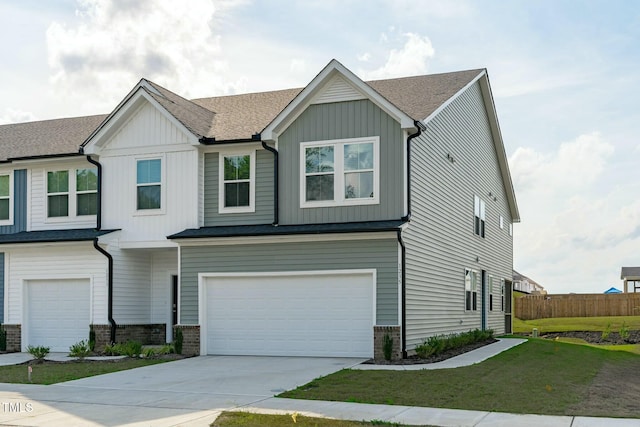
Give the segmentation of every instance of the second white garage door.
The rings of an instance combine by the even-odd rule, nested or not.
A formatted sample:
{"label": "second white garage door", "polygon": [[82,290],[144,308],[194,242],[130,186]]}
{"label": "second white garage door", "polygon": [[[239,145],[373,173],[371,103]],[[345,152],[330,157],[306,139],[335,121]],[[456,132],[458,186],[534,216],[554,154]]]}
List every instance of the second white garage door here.
{"label": "second white garage door", "polygon": [[303,273],[275,273],[232,275],[201,274],[201,297],[200,318],[205,321],[201,325],[202,354],[242,355],[307,356],[372,357],[373,343],[375,271],[354,271]]}
{"label": "second white garage door", "polygon": [[75,280],[36,280],[27,282],[27,296],[26,313],[27,329],[23,348],[29,345],[50,347],[50,352],[68,352],[71,345],[89,338],[90,308],[90,289],[89,280]]}

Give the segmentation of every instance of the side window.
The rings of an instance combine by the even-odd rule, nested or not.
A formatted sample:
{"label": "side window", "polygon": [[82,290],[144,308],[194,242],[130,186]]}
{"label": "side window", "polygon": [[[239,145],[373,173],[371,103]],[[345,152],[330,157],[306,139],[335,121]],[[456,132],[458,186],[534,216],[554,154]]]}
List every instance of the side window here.
{"label": "side window", "polygon": [[255,198],[255,150],[247,153],[236,153],[230,154],[220,153],[220,161],[219,166],[220,170],[219,179],[220,186],[219,191],[219,213],[255,212],[255,208],[254,204]]}
{"label": "side window", "polygon": [[480,199],[478,196],[474,196],[474,233],[479,236],[485,238],[485,228],[486,206],[484,200]]}
{"label": "side window", "polygon": [[477,272],[469,269],[465,269],[465,311],[477,311],[477,296],[478,274]]}
{"label": "side window", "polygon": [[137,210],[146,210],[161,209],[161,204],[162,168],[161,159],[145,159],[143,160],[137,160],[137,173],[136,204]]}
{"label": "side window", "polygon": [[8,174],[4,175],[0,175],[0,222],[9,222],[11,219],[11,175]]}
{"label": "side window", "polygon": [[80,169],[76,170],[76,216],[91,215],[97,215],[97,169],[92,168],[90,169]]}
{"label": "side window", "polygon": [[61,217],[65,217],[69,216],[69,170],[62,170],[60,171],[51,171],[47,172],[47,216],[50,218]]}
{"label": "side window", "polygon": [[501,297],[501,311],[504,312],[505,310],[505,280],[503,279],[501,279],[500,283],[501,291],[500,289]]}
{"label": "side window", "polygon": [[493,304],[494,286],[494,278],[491,276],[489,276],[489,311],[493,311]]}

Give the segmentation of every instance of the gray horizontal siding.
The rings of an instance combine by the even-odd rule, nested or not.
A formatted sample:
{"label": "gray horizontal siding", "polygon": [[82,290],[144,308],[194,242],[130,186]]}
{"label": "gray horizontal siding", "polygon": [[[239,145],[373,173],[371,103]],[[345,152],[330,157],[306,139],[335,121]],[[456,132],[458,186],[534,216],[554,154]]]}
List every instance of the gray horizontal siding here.
{"label": "gray horizontal siding", "polygon": [[9,234],[21,232],[26,230],[27,214],[27,170],[15,170],[13,176],[14,184],[13,203],[14,201],[13,223],[12,225],[0,226],[0,234]]}
{"label": "gray horizontal siding", "polygon": [[[408,348],[412,347],[426,337],[436,334],[465,331],[481,326],[481,312],[464,312],[464,268],[483,270],[497,278],[510,278],[512,273],[512,238],[509,234],[510,213],[480,87],[475,83],[427,124],[427,130],[412,143],[412,221],[404,234],[407,248],[407,328]],[[473,234],[474,194],[486,201],[486,237],[482,238]],[[501,332],[504,326],[504,316],[498,310],[489,314],[489,325]],[[499,227],[499,215],[504,217],[504,230]],[[455,160],[452,164],[446,155],[451,154]],[[481,295],[479,288],[479,308]]]}
{"label": "gray horizontal siding", "polygon": [[[311,105],[296,119],[278,139],[280,162],[280,223],[285,224],[367,221],[399,218],[403,216],[403,187],[404,183],[403,172],[404,147],[403,136],[399,123],[383,111],[369,100],[343,102]],[[346,207],[300,208],[300,159],[299,142],[320,141],[370,136],[380,136],[380,203],[376,205],[350,206]]]}
{"label": "gray horizontal siding", "polygon": [[219,153],[205,153],[204,168],[204,226],[249,224],[271,224],[274,218],[273,205],[273,177],[273,154],[265,150],[256,150],[255,191],[255,213],[230,213],[220,214],[218,210],[219,184]]}
{"label": "gray horizontal siding", "polygon": [[393,238],[386,239],[320,242],[286,243],[267,243],[263,244],[185,247],[181,247],[181,324],[198,324],[198,273],[225,272],[267,272],[353,269],[377,269],[376,313],[376,320],[379,325],[398,325],[398,247],[397,240]]}

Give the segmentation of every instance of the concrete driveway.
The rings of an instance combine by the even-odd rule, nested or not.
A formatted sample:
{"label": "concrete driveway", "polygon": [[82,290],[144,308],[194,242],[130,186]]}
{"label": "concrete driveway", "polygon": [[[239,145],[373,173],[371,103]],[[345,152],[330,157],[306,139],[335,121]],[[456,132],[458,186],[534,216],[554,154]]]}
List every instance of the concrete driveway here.
{"label": "concrete driveway", "polygon": [[27,426],[208,426],[222,410],[255,404],[284,391],[306,383],[314,379],[360,363],[364,359],[334,358],[224,356],[203,356],[47,386],[12,384],[0,384],[0,425]]}

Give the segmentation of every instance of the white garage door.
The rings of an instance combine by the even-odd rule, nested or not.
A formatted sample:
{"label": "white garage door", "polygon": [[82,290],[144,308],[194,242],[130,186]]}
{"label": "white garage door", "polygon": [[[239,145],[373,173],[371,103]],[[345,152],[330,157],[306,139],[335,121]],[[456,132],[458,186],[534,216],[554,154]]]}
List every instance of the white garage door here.
{"label": "white garage door", "polygon": [[89,336],[90,310],[90,288],[88,280],[82,279],[78,280],[36,280],[27,282],[27,304],[26,308],[27,324],[26,342],[22,346],[48,346],[52,352],[68,352],[70,346],[81,340],[87,340]]}
{"label": "white garage door", "polygon": [[206,276],[202,278],[203,304],[200,318],[206,321],[202,332],[202,350],[209,354],[240,355],[372,357],[373,349],[374,302],[375,279],[373,271],[360,272],[339,272],[308,274],[277,274],[230,276]]}

